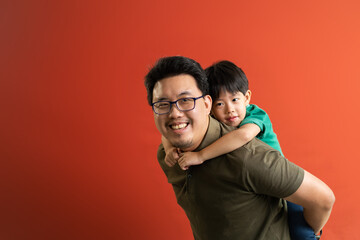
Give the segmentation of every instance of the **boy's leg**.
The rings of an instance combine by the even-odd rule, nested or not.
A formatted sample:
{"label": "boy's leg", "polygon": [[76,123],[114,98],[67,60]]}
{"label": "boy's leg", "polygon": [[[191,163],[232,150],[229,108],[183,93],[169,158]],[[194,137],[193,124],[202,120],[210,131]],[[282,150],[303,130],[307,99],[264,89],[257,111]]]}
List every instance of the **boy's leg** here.
{"label": "boy's leg", "polygon": [[315,240],[317,239],[312,228],[308,225],[304,218],[303,213],[303,207],[290,202],[287,202],[288,210],[288,218],[290,234],[292,240]]}

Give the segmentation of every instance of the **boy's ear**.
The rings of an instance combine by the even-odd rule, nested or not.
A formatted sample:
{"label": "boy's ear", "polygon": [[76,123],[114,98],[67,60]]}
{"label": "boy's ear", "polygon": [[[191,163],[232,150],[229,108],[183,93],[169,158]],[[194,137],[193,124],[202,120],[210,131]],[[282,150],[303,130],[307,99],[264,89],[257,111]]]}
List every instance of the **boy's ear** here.
{"label": "boy's ear", "polygon": [[252,92],[249,90],[248,89],[245,95],[245,105],[248,105],[250,103]]}

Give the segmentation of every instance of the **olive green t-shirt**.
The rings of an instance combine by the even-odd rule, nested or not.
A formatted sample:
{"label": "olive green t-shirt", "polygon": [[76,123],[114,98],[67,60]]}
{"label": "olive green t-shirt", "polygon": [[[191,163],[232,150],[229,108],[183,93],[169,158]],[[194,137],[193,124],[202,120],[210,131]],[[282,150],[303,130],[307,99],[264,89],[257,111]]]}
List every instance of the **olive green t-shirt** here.
{"label": "olive green t-shirt", "polygon": [[[261,141],[255,138],[247,144],[232,152],[207,161],[200,165],[192,166],[186,171],[181,170],[177,164],[173,167],[169,167],[164,163],[165,153],[161,144],[158,151],[158,160],[167,177],[168,181],[173,187],[178,203],[184,210],[190,222],[195,240],[290,240],[287,219],[287,210],[285,202],[282,198],[290,195],[296,191],[302,182],[305,173],[301,168],[286,160],[280,153]],[[196,152],[200,150],[235,128],[225,125],[210,117],[209,127],[203,140]]]}

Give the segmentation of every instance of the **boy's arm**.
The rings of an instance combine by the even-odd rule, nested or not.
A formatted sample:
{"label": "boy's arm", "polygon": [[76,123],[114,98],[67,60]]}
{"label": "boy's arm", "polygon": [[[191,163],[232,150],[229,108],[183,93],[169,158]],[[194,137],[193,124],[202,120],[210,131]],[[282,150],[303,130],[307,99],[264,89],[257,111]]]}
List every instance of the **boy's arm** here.
{"label": "boy's arm", "polygon": [[251,123],[244,125],[237,129],[226,134],[210,145],[199,152],[204,162],[205,161],[214,158],[227,153],[231,152],[247,143],[257,136],[260,132],[260,129],[258,125]]}
{"label": "boy's arm", "polygon": [[303,214],[306,221],[313,229],[315,233],[319,233],[324,226],[328,220],[332,209],[332,207],[335,201],[335,197],[331,189],[322,181],[311,174],[305,171],[304,179],[297,191],[288,197],[284,198],[286,200],[299,205],[304,208]]}
{"label": "boy's arm", "polygon": [[179,158],[179,151],[174,147],[172,145],[166,138],[162,136],[162,138],[161,136],[163,146],[166,154],[165,159],[165,163],[170,167],[174,166]]}
{"label": "boy's arm", "polygon": [[226,134],[210,145],[198,152],[185,152],[179,160],[178,162],[181,168],[184,170],[188,169],[189,166],[201,164],[205,161],[219,156],[227,153],[231,152],[247,143],[259,134],[260,128],[258,125],[251,123],[244,125],[237,129]]}

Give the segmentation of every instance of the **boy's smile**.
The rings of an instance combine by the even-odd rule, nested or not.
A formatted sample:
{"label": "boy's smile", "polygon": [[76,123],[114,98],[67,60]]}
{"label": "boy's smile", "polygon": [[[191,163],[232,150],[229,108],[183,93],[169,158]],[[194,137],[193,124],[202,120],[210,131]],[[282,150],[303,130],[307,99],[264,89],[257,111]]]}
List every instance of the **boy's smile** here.
{"label": "boy's smile", "polygon": [[238,124],[236,125],[240,124],[237,122],[239,121],[239,117],[237,116],[232,116],[227,118],[226,117],[226,121],[231,122],[232,123],[233,122]]}
{"label": "boy's smile", "polygon": [[239,91],[235,93],[231,93],[227,91],[221,91],[218,98],[214,102],[212,108],[212,112],[216,119],[230,126],[238,126],[245,117],[246,115],[246,106],[249,104],[251,96],[251,92],[252,91],[248,90],[245,95]]}

